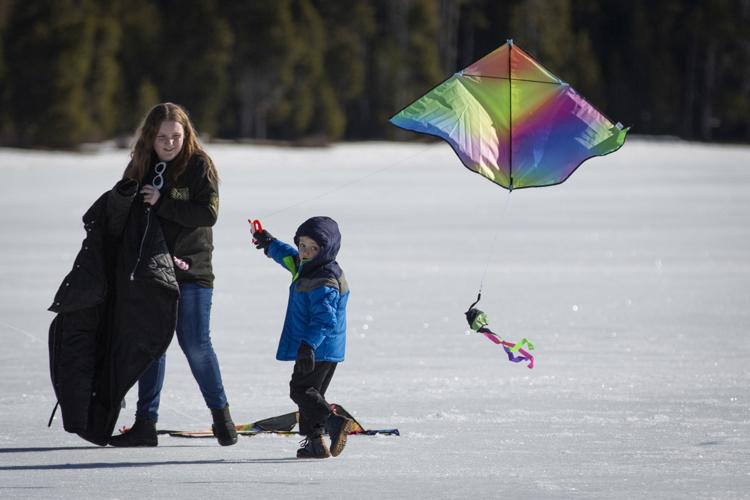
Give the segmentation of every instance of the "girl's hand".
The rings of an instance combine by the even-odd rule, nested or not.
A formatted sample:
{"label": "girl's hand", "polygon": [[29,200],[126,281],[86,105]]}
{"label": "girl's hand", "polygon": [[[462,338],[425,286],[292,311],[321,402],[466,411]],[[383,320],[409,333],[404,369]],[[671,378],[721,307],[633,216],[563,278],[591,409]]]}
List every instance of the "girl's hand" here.
{"label": "girl's hand", "polygon": [[184,271],[187,271],[190,267],[188,262],[173,255],[173,259],[175,266]]}
{"label": "girl's hand", "polygon": [[152,205],[151,206],[155,205],[158,201],[160,197],[160,191],[151,185],[144,185],[140,192],[140,193],[144,195],[144,199],[145,203]]}

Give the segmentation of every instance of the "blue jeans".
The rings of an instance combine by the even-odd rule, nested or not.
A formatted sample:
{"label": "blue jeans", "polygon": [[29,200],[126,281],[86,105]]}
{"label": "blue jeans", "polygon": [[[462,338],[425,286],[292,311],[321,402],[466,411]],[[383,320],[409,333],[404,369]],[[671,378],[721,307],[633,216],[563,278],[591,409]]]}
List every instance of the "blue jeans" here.
{"label": "blue jeans", "polygon": [[[222,409],[228,404],[224,390],[218,361],[211,342],[209,324],[213,289],[205,288],[193,283],[182,283],[180,287],[176,333],[179,344],[186,356],[193,375],[200,388],[206,405],[211,409]],[[157,421],[160,396],[164,381],[166,361],[166,353],[150,365],[138,381],[138,399],[136,417]]]}

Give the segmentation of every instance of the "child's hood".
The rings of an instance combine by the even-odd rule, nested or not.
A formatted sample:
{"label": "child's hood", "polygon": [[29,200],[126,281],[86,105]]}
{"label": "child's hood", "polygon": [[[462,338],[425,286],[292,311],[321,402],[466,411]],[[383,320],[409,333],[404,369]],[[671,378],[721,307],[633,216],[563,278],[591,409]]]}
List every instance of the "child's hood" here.
{"label": "child's hood", "polygon": [[309,219],[300,225],[295,234],[294,239],[295,244],[298,244],[300,236],[305,236],[314,240],[320,247],[320,252],[314,259],[304,265],[310,271],[335,261],[341,245],[341,236],[337,223],[329,217],[323,216],[317,216]]}

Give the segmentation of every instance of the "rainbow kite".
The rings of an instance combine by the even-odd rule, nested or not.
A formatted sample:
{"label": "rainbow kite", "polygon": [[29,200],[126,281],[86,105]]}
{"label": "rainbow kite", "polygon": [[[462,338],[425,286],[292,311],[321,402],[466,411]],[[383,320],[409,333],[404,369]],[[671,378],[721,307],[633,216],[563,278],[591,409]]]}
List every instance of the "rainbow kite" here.
{"label": "rainbow kite", "polygon": [[409,105],[390,119],[391,123],[404,129],[436,136],[448,142],[466,167],[509,190],[554,185],[564,182],[584,160],[614,152],[623,145],[627,131],[620,123],[614,124],[557,77],[509,40],[506,44],[455,74]]}

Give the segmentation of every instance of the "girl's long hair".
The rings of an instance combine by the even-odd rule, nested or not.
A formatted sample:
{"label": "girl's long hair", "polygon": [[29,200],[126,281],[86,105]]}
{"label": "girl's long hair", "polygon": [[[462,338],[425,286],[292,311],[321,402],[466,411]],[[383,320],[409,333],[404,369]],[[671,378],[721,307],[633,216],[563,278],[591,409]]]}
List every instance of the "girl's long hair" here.
{"label": "girl's long hair", "polygon": [[182,149],[176,157],[170,163],[170,167],[167,174],[173,184],[185,170],[188,162],[194,156],[200,156],[205,162],[207,179],[213,183],[218,183],[218,173],[212,161],[199,142],[196,132],[186,111],[180,106],[170,102],[155,105],[146,116],[138,130],[136,142],[131,153],[131,160],[122,177],[134,179],[140,182],[149,170],[153,159],[155,138],[163,121],[173,121],[181,124],[184,130],[184,137]]}

